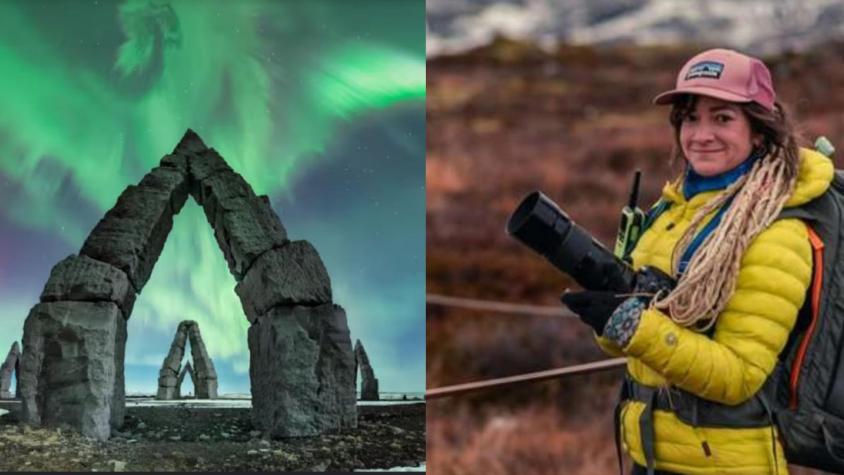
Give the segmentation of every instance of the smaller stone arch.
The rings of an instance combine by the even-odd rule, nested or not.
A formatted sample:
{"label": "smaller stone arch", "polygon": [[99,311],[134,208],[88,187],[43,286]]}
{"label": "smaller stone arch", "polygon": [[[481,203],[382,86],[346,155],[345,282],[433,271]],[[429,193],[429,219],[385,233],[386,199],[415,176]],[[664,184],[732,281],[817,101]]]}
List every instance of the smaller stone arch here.
{"label": "smaller stone arch", "polygon": [[360,368],[361,380],[361,395],[360,399],[363,401],[378,401],[380,398],[379,393],[378,380],[375,376],[374,371],[371,365],[367,354],[360,340],[356,340],[354,349],[356,370],[355,374],[357,378],[357,369]]}
{"label": "smaller stone arch", "polygon": [[[19,365],[20,351],[18,342],[14,341],[4,362],[0,367],[0,399],[9,399],[13,398],[11,391],[10,393],[12,374],[19,378]],[[14,397],[19,397],[20,393],[20,382],[16,386],[16,393]]]}
{"label": "smaller stone arch", "polygon": [[196,392],[197,384],[197,380],[196,378],[190,362],[188,360],[179,375],[176,385],[176,398],[180,399],[183,397],[181,393],[181,388],[186,374],[190,374],[191,381],[194,388],[194,392]]}
{"label": "smaller stone arch", "polygon": [[162,400],[168,400],[180,398],[180,388],[186,368],[191,364],[188,362],[185,369],[181,369],[181,362],[184,356],[186,342],[190,341],[193,365],[190,369],[191,375],[195,390],[196,397],[202,399],[210,399],[217,398],[217,375],[212,360],[208,354],[201,336],[197,322],[190,320],[180,322],[169,351],[163,362],[159,375],[158,391],[156,398]]}

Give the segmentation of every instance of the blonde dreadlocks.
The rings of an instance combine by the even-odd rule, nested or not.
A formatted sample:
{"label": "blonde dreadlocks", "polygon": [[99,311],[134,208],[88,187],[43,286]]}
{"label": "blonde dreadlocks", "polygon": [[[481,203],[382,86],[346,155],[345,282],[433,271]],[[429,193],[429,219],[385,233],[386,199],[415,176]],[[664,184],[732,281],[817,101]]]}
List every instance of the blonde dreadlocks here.
{"label": "blonde dreadlocks", "polygon": [[741,259],[749,243],[762,231],[774,221],[794,189],[796,180],[794,176],[788,177],[786,161],[769,154],[754,164],[750,172],[726,189],[698,211],[674,250],[672,266],[675,274],[679,268],[681,257],[705,222],[705,218],[733,198],[720,224],[703,242],[692,258],[674,290],[664,297],[657,296],[652,304],[655,308],[667,310],[672,319],[682,326],[706,331],[714,325],[735,289]]}

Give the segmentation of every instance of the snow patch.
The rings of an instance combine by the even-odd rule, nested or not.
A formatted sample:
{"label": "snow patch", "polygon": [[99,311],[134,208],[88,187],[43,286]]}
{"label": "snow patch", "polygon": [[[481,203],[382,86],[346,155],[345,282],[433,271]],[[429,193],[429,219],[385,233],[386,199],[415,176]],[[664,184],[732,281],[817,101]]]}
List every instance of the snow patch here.
{"label": "snow patch", "polygon": [[368,469],[356,470],[354,471],[377,472],[426,472],[426,465],[424,461],[421,465],[413,467],[394,467],[387,469]]}

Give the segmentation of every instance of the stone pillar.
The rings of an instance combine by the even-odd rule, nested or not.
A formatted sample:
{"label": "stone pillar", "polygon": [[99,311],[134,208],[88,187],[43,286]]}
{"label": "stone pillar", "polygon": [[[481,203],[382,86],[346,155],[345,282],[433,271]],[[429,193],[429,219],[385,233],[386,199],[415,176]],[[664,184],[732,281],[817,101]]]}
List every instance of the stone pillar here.
{"label": "stone pillar", "polygon": [[217,398],[217,375],[212,360],[208,354],[200,333],[198,324],[194,323],[188,330],[188,336],[190,340],[194,374],[195,377],[194,384],[197,399],[212,399]]}
{"label": "stone pillar", "polygon": [[158,389],[156,399],[163,400],[171,400],[177,398],[177,384],[180,366],[184,355],[185,345],[187,340],[188,328],[194,322],[190,321],[183,321],[178,326],[168,353],[163,362],[159,374]]}
{"label": "stone pillar", "polygon": [[[379,396],[378,381],[374,374],[374,371],[369,361],[368,356],[360,340],[357,340],[354,348],[356,367],[360,369],[361,379],[361,400],[366,401],[379,401]],[[357,370],[355,374],[357,375]]]}
{"label": "stone pillar", "polygon": [[125,348],[127,337],[127,319],[121,318],[116,323],[114,358],[115,378],[111,409],[111,424],[112,428],[119,429],[123,427],[125,419],[125,379],[124,370]]}
{"label": "stone pillar", "polygon": [[354,362],[345,314],[342,308],[331,303],[318,306],[275,307],[255,321],[249,329],[250,373],[253,409],[252,414],[253,424],[274,437],[308,436],[339,429],[357,427],[357,418],[354,385]]}
{"label": "stone pillar", "polygon": [[107,440],[111,431],[112,407],[116,382],[115,368],[116,354],[115,347],[118,337],[120,325],[125,323],[120,309],[113,302],[83,302],[62,301],[36,304],[26,319],[24,330],[24,347],[20,380],[24,422],[49,426],[66,424],[79,429],[84,435],[101,440]]}

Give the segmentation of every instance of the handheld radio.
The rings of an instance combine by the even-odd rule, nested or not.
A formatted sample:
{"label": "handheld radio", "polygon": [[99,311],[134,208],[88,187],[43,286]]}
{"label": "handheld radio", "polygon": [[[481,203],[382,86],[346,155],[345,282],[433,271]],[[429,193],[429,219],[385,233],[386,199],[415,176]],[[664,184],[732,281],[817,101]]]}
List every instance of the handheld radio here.
{"label": "handheld radio", "polygon": [[614,254],[620,259],[630,260],[628,254],[636,243],[639,237],[645,217],[644,213],[641,209],[637,207],[638,195],[641,172],[638,168],[635,172],[628,205],[623,208],[616,242],[614,250]]}

